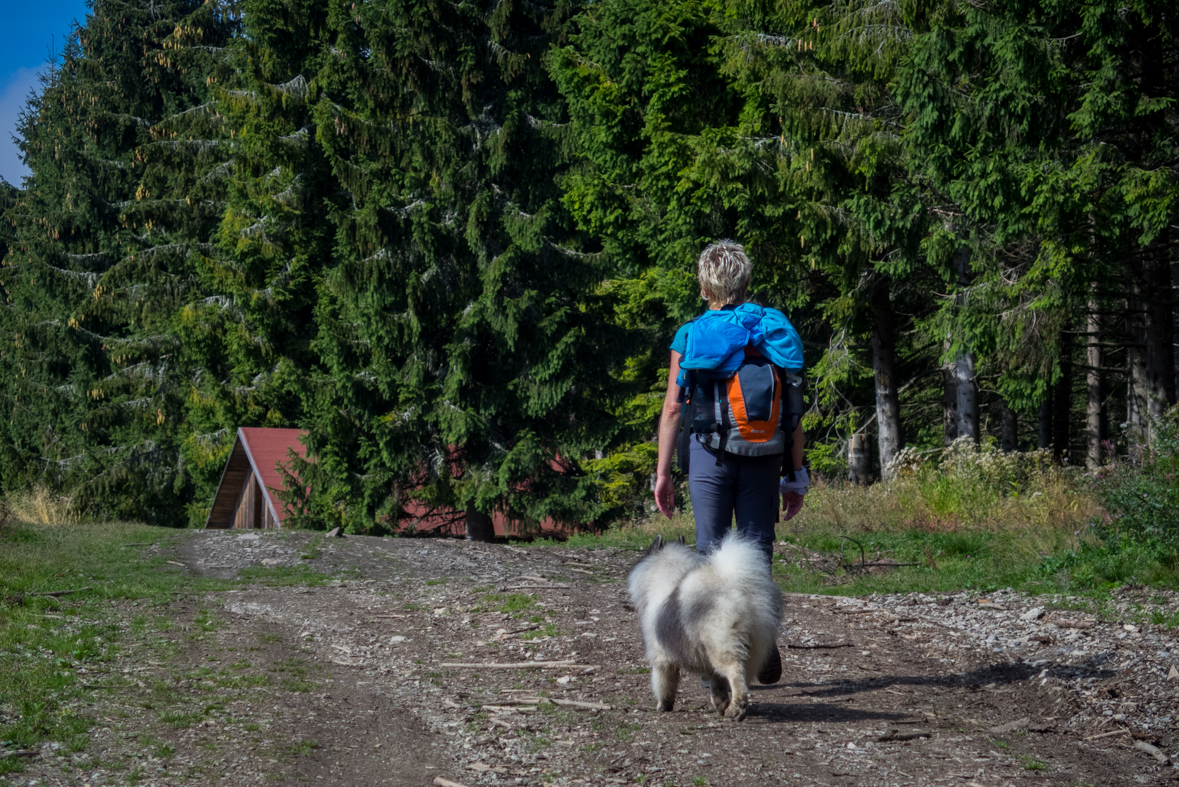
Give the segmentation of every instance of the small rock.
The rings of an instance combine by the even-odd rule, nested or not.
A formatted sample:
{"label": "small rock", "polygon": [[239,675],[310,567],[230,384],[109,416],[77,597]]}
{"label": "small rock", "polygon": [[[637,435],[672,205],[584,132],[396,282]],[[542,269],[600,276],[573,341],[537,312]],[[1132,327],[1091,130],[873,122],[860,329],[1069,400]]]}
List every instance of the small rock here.
{"label": "small rock", "polygon": [[1170,680],[1179,680],[1179,669],[1172,665],[1168,672],[1167,678]]}
{"label": "small rock", "polygon": [[1027,611],[1020,616],[1020,619],[1028,622],[1040,619],[1045,613],[1045,609],[1042,607],[1036,607]]}
{"label": "small rock", "polygon": [[390,638],[390,644],[394,644],[398,643],[405,642],[407,638],[401,635],[396,635]]}
{"label": "small rock", "polygon": [[343,538],[344,536],[340,527],[336,527],[326,533],[326,537],[331,538]]}

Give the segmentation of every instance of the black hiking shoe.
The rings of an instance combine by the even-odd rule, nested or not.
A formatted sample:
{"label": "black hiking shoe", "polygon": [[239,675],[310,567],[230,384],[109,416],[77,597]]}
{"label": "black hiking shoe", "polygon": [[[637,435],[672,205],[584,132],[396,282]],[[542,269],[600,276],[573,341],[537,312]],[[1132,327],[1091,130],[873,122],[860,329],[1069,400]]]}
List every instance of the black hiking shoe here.
{"label": "black hiking shoe", "polygon": [[764,685],[769,685],[777,683],[780,679],[782,674],[782,663],[780,653],[776,644],[759,671],[757,676],[758,682]]}

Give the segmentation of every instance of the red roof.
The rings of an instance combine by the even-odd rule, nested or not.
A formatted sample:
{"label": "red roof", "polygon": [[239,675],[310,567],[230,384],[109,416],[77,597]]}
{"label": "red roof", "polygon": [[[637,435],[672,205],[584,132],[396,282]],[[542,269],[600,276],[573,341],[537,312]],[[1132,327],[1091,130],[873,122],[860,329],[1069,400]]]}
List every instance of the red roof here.
{"label": "red roof", "polygon": [[286,507],[273,492],[284,490],[286,482],[278,469],[279,464],[286,465],[289,460],[289,453],[292,449],[298,456],[305,458],[305,446],[298,440],[306,431],[294,428],[239,427],[239,436],[243,443],[252,466],[267,492],[267,504],[281,527],[286,511]]}

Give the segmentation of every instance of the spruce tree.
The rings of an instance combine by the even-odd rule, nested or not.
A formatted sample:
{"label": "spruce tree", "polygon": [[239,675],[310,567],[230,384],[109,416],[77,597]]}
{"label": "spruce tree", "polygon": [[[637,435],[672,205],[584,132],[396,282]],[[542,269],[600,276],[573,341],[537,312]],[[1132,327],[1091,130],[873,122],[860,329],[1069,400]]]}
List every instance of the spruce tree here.
{"label": "spruce tree", "polygon": [[572,8],[562,3],[478,2],[457,5],[386,0],[373,3],[332,2],[330,9],[331,46],[318,76],[317,135],[343,191],[336,222],[335,264],[321,290],[315,347],[325,365],[309,399],[310,446],[316,458],[300,470],[311,480],[310,515],[361,532],[379,532],[403,521],[412,506],[460,511],[471,538],[489,538],[492,514],[533,525],[548,516],[567,523],[590,522],[599,509],[580,461],[609,444],[614,428],[606,410],[619,340],[606,322],[601,260],[573,229],[554,181],[571,159],[563,109],[544,67],[547,47],[562,38]]}
{"label": "spruce tree", "polygon": [[175,50],[181,38],[203,38],[208,46],[223,43],[232,24],[214,5],[195,2],[98,2],[68,40],[59,63],[46,75],[42,92],[29,103],[21,123],[22,150],[32,172],[18,201],[5,213],[15,235],[5,260],[4,285],[11,303],[0,319],[14,346],[4,357],[6,393],[12,408],[4,439],[3,482],[7,489],[29,482],[67,488],[77,506],[97,515],[172,523],[182,521],[182,501],[189,492],[179,455],[186,391],[174,319],[177,305],[193,298],[188,244],[200,235],[201,216],[178,196],[161,200],[144,168],[144,148],[158,136],[158,124],[181,112],[199,107],[208,93],[204,56],[190,61]]}

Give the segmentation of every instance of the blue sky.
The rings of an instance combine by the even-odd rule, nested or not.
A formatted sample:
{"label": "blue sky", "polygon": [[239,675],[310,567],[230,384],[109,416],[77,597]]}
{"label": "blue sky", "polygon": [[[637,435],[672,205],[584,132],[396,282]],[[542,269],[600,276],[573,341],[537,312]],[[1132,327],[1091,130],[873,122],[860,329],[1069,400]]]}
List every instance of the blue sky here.
{"label": "blue sky", "polygon": [[0,176],[14,185],[20,185],[21,179],[29,173],[20,160],[20,152],[13,138],[18,118],[30,91],[37,86],[37,72],[43,68],[52,46],[60,50],[74,20],[83,21],[86,14],[86,0],[4,0],[4,23],[0,27]]}

